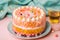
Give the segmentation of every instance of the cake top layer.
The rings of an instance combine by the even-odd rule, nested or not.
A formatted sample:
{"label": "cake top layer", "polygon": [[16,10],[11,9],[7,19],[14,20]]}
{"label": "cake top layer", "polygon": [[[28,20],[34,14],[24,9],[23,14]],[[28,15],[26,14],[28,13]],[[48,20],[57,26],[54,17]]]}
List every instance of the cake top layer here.
{"label": "cake top layer", "polygon": [[26,22],[33,21],[38,21],[36,20],[41,19],[44,14],[43,10],[41,8],[35,7],[21,6],[23,7],[20,7],[13,12],[13,16],[19,20],[24,21],[28,21]]}

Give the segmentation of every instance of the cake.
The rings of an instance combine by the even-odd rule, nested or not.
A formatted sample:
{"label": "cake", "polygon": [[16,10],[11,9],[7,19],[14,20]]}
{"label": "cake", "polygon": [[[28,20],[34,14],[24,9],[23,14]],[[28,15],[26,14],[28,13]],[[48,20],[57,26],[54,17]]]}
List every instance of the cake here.
{"label": "cake", "polygon": [[13,18],[11,19],[13,19],[12,24],[12,28],[15,33],[28,36],[40,34],[44,31],[46,27],[45,28],[46,22],[46,15],[44,11],[42,11],[44,10],[38,7],[28,6],[23,6],[21,7],[20,7],[15,10],[14,10],[13,14]]}

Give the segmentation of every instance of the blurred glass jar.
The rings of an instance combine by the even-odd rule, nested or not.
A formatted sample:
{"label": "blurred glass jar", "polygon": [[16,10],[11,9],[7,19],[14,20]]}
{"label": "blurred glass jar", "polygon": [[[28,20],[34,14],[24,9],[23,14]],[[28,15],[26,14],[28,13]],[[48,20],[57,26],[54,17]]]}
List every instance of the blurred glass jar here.
{"label": "blurred glass jar", "polygon": [[59,19],[60,15],[59,11],[52,10],[48,10],[49,20],[50,18],[50,23],[57,24],[55,23],[59,23]]}

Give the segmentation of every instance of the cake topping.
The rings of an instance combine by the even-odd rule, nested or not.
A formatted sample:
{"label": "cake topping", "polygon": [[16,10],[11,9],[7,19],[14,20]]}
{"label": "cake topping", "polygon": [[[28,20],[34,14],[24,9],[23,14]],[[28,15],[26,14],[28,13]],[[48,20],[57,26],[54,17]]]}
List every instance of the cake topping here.
{"label": "cake topping", "polygon": [[40,15],[39,18],[42,18]]}
{"label": "cake topping", "polygon": [[22,12],[19,14],[22,15]]}
{"label": "cake topping", "polygon": [[35,18],[32,18],[31,21],[35,21]]}
{"label": "cake topping", "polygon": [[32,6],[29,7],[32,9]]}
{"label": "cake topping", "polygon": [[40,18],[36,17],[36,21],[37,20]]}
{"label": "cake topping", "polygon": [[37,7],[33,7],[36,9],[37,9]]}
{"label": "cake topping", "polygon": [[[34,7],[30,6],[32,7],[25,6],[23,7],[21,7],[14,11],[16,12],[12,13],[15,15],[12,15],[16,17],[14,18],[18,18],[17,19],[21,21],[19,22],[27,23],[23,26],[31,27],[35,27],[38,21],[39,22],[40,22],[42,17],[43,17],[44,13],[43,10],[37,7]],[[36,23],[35,24],[35,22],[36,22]]]}
{"label": "cake topping", "polygon": [[31,20],[28,18],[27,21],[28,22]]}
{"label": "cake topping", "polygon": [[24,23],[25,19],[25,18],[23,18],[22,20]]}
{"label": "cake topping", "polygon": [[[23,18],[30,18],[31,19],[33,16],[35,18],[36,17],[35,21],[36,20],[40,19],[38,17],[38,16],[43,16],[43,12],[42,15],[41,14],[39,10],[40,10],[40,8],[36,7],[30,7],[26,6],[26,7],[17,8],[21,11],[15,10],[18,11],[15,15],[19,16],[18,15],[20,14],[19,18],[21,16],[25,17]],[[33,18],[32,20],[34,20]],[[43,10],[41,10],[41,11],[42,11]],[[29,19],[28,19],[28,20],[29,20]]]}
{"label": "cake topping", "polygon": [[20,20],[20,17],[16,18],[19,20]]}
{"label": "cake topping", "polygon": [[39,10],[40,10],[40,8],[36,8]]}
{"label": "cake topping", "polygon": [[24,9],[23,5],[21,8]]}

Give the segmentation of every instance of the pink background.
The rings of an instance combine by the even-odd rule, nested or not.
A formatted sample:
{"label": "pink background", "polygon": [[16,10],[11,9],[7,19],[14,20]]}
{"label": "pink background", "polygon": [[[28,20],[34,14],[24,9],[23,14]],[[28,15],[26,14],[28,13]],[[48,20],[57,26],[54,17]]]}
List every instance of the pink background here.
{"label": "pink background", "polygon": [[[0,20],[0,40],[21,40],[23,39],[19,39],[14,36],[9,32],[7,28],[8,24],[12,21],[12,19],[8,17],[7,17],[2,20]],[[52,24],[51,28],[52,26],[52,28],[51,32],[46,36],[42,38],[36,39],[37,40],[60,40],[60,23],[58,24]],[[46,19],[49,21],[49,18]]]}

